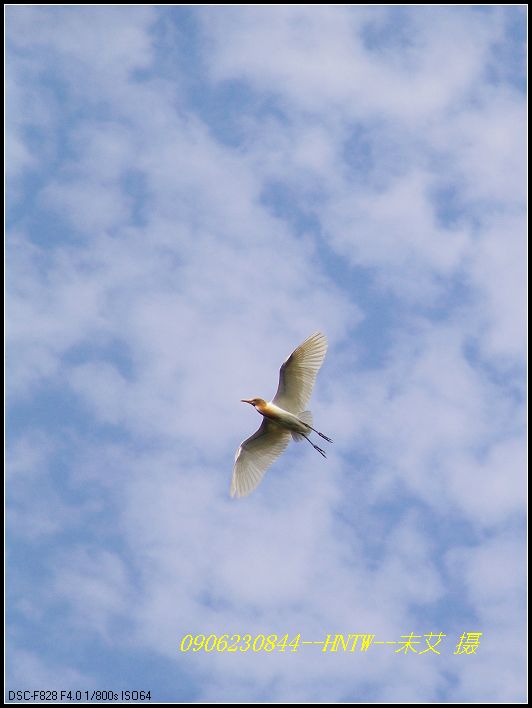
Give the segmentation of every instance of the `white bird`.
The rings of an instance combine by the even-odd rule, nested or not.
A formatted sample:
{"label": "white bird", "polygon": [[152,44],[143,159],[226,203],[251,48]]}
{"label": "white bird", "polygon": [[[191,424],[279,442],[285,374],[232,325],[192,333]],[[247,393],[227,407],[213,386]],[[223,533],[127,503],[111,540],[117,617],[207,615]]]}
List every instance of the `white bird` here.
{"label": "white bird", "polygon": [[230,491],[231,496],[243,497],[249,494],[258,486],[266,470],[286,448],[291,438],[298,442],[304,438],[325,458],[325,451],[313,443],[308,436],[312,430],[330,443],[332,440],[312,427],[312,414],[305,409],[310,398],[317,374],[324,360],[327,349],[327,339],[322,333],[316,332],[299,345],[283,363],[280,370],[278,389],[272,401],[267,403],[263,398],[241,399],[250,404],[264,417],[259,429],[241,444],[236,453]]}

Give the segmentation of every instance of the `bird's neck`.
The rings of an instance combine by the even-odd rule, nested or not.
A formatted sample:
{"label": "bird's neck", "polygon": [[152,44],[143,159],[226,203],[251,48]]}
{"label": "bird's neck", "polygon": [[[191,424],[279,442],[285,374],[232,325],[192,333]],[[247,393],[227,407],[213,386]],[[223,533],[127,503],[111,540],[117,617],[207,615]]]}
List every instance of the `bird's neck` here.
{"label": "bird's neck", "polygon": [[256,410],[260,412],[262,415],[267,416],[269,412],[271,412],[269,409],[269,405],[265,400],[264,402],[260,402],[255,404],[255,406]]}

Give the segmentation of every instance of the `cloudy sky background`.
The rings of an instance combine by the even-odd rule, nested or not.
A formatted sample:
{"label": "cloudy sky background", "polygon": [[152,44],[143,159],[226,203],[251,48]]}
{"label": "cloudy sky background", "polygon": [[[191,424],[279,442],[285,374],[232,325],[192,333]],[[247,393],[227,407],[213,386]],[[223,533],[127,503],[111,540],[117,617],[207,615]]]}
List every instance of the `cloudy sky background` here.
{"label": "cloudy sky background", "polygon": [[[524,621],[525,188],[525,13],[522,7],[309,7],[10,6],[7,12],[8,522],[7,689],[151,689],[153,701],[522,701],[525,697]],[[326,333],[331,345],[311,403],[318,428],[335,439],[326,462],[308,445],[292,445],[249,499],[231,500],[228,494],[234,451],[260,422],[241,397],[274,395],[279,364],[300,341],[317,329]],[[440,654],[398,655],[391,646],[373,646],[366,654],[323,654],[314,646],[293,653],[179,653],[179,642],[188,633],[295,634],[316,642],[329,633],[374,633],[377,640],[397,641],[406,634],[446,633]],[[484,632],[477,655],[453,655],[462,632]]]}

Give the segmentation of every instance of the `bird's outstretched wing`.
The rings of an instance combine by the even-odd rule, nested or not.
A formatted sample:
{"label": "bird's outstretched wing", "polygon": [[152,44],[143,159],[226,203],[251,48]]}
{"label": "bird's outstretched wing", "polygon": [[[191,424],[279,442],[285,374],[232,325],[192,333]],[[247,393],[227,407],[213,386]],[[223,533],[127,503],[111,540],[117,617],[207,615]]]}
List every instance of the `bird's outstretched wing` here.
{"label": "bird's outstretched wing", "polygon": [[290,432],[281,428],[276,424],[265,418],[258,430],[241,444],[236,453],[230,492],[231,496],[243,497],[249,494],[258,486],[266,470],[285,449],[291,438]]}
{"label": "bird's outstretched wing", "polygon": [[327,339],[322,333],[316,332],[299,345],[281,366],[278,389],[272,402],[290,412],[297,414],[305,410],[311,396],[317,374],[324,360],[327,349]]}

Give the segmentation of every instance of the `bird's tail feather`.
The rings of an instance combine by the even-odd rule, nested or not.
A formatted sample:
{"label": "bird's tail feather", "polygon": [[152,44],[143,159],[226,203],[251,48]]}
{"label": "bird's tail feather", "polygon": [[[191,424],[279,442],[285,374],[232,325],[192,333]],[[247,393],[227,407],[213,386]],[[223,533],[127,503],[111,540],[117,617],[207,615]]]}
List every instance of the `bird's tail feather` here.
{"label": "bird's tail feather", "polygon": [[[312,412],[308,411],[304,411],[297,414],[298,419],[302,422],[306,424],[311,427],[313,422]],[[291,433],[292,437],[295,442],[299,442],[304,439],[303,435],[292,430]]]}

